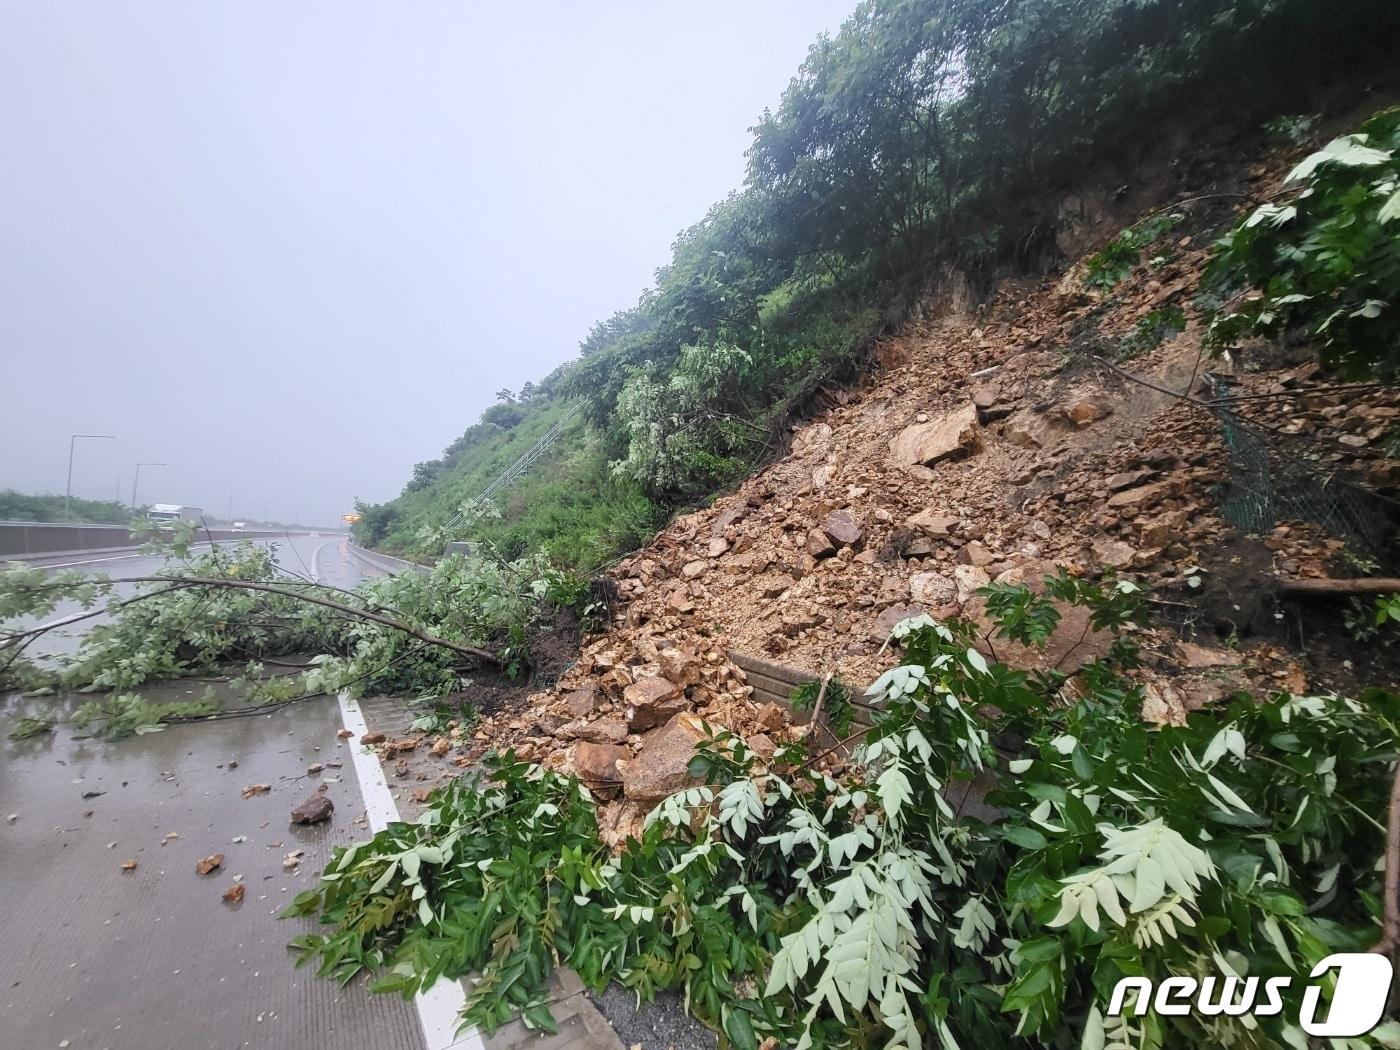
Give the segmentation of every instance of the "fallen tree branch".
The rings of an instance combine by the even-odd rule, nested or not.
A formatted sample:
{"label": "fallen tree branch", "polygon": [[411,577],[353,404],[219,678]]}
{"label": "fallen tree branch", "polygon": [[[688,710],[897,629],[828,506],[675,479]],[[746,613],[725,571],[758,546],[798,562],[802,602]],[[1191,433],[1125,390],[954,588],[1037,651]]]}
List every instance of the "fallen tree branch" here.
{"label": "fallen tree branch", "polygon": [[1386,833],[1382,938],[1370,951],[1393,958],[1400,947],[1400,762],[1398,762],[1392,784],[1389,801],[1389,814]]}
{"label": "fallen tree branch", "polygon": [[813,732],[809,734],[807,739],[809,752],[811,748],[813,736],[824,729],[821,720],[823,704],[829,684],[832,678],[832,673],[828,672],[823,678],[814,704],[811,724]]}
{"label": "fallen tree branch", "polygon": [[[481,648],[454,642],[438,637],[404,622],[370,609],[358,608],[315,594],[273,584],[220,577],[198,577],[162,575],[118,578],[108,581],[114,584],[162,583],[176,585],[166,590],[184,587],[205,587],[239,589],[271,594],[302,601],[328,608],[357,619],[366,620],[400,631],[430,645],[468,656],[494,667],[502,666],[497,655]],[[35,629],[30,633],[41,632],[93,615],[99,615],[103,610],[97,610]],[[9,639],[12,643],[25,635],[19,634]],[[143,595],[127,602],[151,596]]]}
{"label": "fallen tree branch", "polygon": [[1400,593],[1400,578],[1372,577],[1373,578],[1283,580],[1279,582],[1278,593],[1284,596],[1299,596],[1338,597]]}

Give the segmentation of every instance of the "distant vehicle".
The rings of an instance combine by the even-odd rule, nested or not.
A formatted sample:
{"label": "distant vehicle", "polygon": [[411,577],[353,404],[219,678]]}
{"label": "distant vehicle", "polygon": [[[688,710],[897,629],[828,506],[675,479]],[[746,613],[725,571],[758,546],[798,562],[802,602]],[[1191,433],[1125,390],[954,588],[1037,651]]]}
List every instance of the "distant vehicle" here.
{"label": "distant vehicle", "polygon": [[158,526],[172,526],[175,522],[184,521],[199,522],[202,518],[204,513],[202,508],[189,506],[165,504],[152,504],[147,513],[147,520]]}
{"label": "distant vehicle", "polygon": [[241,532],[245,531],[245,522],[240,521],[236,521],[232,523],[231,531],[236,532]]}

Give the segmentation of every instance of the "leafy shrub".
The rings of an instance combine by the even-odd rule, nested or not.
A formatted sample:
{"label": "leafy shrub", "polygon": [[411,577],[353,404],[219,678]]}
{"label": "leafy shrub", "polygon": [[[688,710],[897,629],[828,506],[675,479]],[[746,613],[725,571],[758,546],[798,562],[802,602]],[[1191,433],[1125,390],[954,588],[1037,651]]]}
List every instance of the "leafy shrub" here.
{"label": "leafy shrub", "polygon": [[663,378],[651,361],[634,371],[624,385],[617,404],[618,423],[628,437],[628,456],[614,464],[614,470],[631,478],[651,492],[690,496],[703,495],[744,465],[743,455],[765,431],[751,420],[753,410],[745,396],[753,357],[730,342],[684,346],[669,376]]}
{"label": "leafy shrub", "polygon": [[1273,337],[1295,327],[1321,343],[1321,359],[1348,377],[1375,375],[1389,379],[1400,373],[1400,192],[1400,106],[1377,113],[1354,133],[1340,137],[1303,160],[1287,177],[1293,194],[1285,201],[1260,205],[1217,245],[1209,277],[1216,285],[1239,290],[1211,321],[1208,338],[1216,348],[1230,347],[1249,336]]}
{"label": "leafy shrub", "polygon": [[[136,513],[116,500],[91,500],[74,497],[66,501],[62,495],[28,495],[12,490],[0,490],[0,520],[9,521],[58,522],[69,520],[74,522],[127,525]],[[68,516],[65,520],[65,508]]]}
{"label": "leafy shrub", "polygon": [[1138,264],[1142,249],[1158,240],[1182,220],[1184,216],[1179,212],[1151,216],[1139,223],[1122,231],[1099,252],[1088,258],[1085,285],[1107,291],[1127,277]]}
{"label": "leafy shrub", "polygon": [[1167,306],[1153,310],[1138,320],[1132,333],[1124,339],[1120,349],[1120,357],[1124,358],[1155,349],[1165,340],[1179,335],[1186,325],[1186,314],[1179,306]]}
{"label": "leafy shrub", "polygon": [[[411,995],[443,975],[481,972],[462,1019],[490,1030],[520,1013],[528,1025],[550,1028],[545,979],[563,959],[594,989],[614,979],[646,999],[662,988],[683,988],[689,1008],[744,1050],[771,1036],[781,1046],[996,1046],[1019,1038],[1040,1046],[1238,1046],[1304,1045],[1294,1002],[1279,1016],[1105,1016],[1104,1004],[1120,976],[1187,974],[1296,975],[1333,951],[1361,951],[1376,941],[1383,814],[1395,755],[1400,698],[1377,691],[1361,697],[1241,697],[1168,728],[1142,724],[1130,643],[1116,646],[1113,661],[1088,665],[1071,688],[1062,674],[1028,675],[983,658],[969,625],[923,616],[895,628],[905,659],[869,690],[885,706],[847,773],[838,778],[811,767],[804,746],[791,744],[765,765],[733,735],[715,731],[690,767],[707,782],[672,796],[650,813],[643,836],[614,855],[598,841],[593,800],[578,782],[505,756],[491,760],[484,783],[440,789],[422,818],[335,852],[318,888],[297,895],[288,914],[318,915],[331,929],[295,937],[303,961],[344,982],[366,968],[380,973],[373,987]],[[1055,597],[1088,607],[1094,625],[1120,632],[1138,616],[1138,596],[1130,584],[1099,586],[1061,576],[1039,597],[1020,587],[988,591],[1003,635],[1035,643],[1055,628]],[[976,780],[1001,816],[989,822],[949,805],[948,789]],[[999,753],[992,740],[1025,740],[1013,755]]]}
{"label": "leafy shrub", "polygon": [[820,682],[806,682],[793,691],[790,701],[795,708],[814,711],[819,697],[822,704],[821,719],[838,738],[844,738],[850,734],[854,722],[855,712],[849,688],[838,679],[832,678],[827,683],[824,692]]}
{"label": "leafy shrub", "polygon": [[[365,581],[348,593],[290,578],[276,563],[276,546],[244,543],[189,556],[187,547],[177,545],[185,560],[166,565],[161,574],[172,581],[145,583],[132,597],[115,600],[112,581],[75,572],[53,574],[18,563],[0,570],[0,687],[52,688],[113,693],[77,712],[78,724],[98,723],[104,735],[119,735],[173,718],[208,713],[208,697],[195,708],[149,703],[133,691],[151,680],[222,670],[231,663],[247,665],[247,677],[234,680],[255,701],[274,702],[346,689],[359,696],[370,690],[433,698],[462,689],[471,660],[454,645],[497,656],[513,675],[530,667],[525,629],[551,606],[568,605],[583,617],[590,614],[584,582],[555,568],[540,554],[507,562],[489,550],[443,558],[427,573],[408,572]],[[26,625],[12,626],[4,621],[48,615],[63,600],[91,610],[110,598],[108,621],[91,628],[75,655],[59,671],[43,670],[23,660]],[[260,678],[262,657],[308,652],[318,654],[303,674]],[[191,578],[274,585],[279,592],[180,582]],[[354,615],[354,609],[383,613],[417,633]],[[309,602],[302,596],[334,599],[347,608],[338,610]]]}

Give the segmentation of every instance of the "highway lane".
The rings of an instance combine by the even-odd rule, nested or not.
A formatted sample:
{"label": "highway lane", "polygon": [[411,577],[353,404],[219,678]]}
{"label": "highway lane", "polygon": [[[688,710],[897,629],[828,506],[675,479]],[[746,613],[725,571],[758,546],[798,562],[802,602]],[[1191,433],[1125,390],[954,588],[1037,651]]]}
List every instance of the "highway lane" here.
{"label": "highway lane", "polygon": [[[276,562],[291,575],[348,589],[367,576],[382,575],[381,571],[365,565],[350,554],[347,537],[336,534],[293,534],[278,538],[243,541],[276,548]],[[136,553],[77,554],[40,565],[47,573],[74,571],[116,579],[152,576],[166,570],[170,564],[166,556]],[[75,653],[84,632],[108,617],[104,614],[51,631],[33,644],[28,651],[32,657],[52,659]],[[10,626],[30,627],[60,621],[85,611],[77,601],[63,601],[48,615],[15,620]],[[128,598],[137,592],[142,584],[116,584],[116,594]],[[224,541],[219,543],[196,545],[196,553],[207,551],[213,546],[229,548],[239,541]]]}
{"label": "highway lane", "polygon": [[[87,697],[27,698],[11,695],[0,699],[0,883],[6,889],[0,919],[0,1046],[128,1049],[255,1047],[298,1049],[435,1050],[482,1045],[477,1040],[425,1039],[425,1021],[413,1003],[369,993],[363,978],[343,987],[294,967],[285,942],[317,927],[311,919],[276,919],[295,893],[313,886],[333,847],[362,839],[369,833],[365,801],[336,699],[327,697],[245,717],[171,726],[160,732],[111,743],[90,739],[61,721],[54,732],[27,740],[9,740],[9,728],[24,715],[64,715]],[[291,536],[277,542],[277,562],[298,576],[350,588],[366,573],[341,536]],[[166,566],[160,556],[93,556],[54,565],[117,577],[151,575]],[[289,811],[322,783],[336,808],[328,825],[288,825]],[[176,681],[142,689],[152,699],[180,699],[204,692],[205,681]],[[73,625],[47,647],[52,655],[71,650],[99,617]],[[206,878],[195,873],[199,860],[224,853],[223,865]],[[223,892],[243,885],[243,901],[225,904]],[[244,786],[270,784],[268,793],[242,798]]]}

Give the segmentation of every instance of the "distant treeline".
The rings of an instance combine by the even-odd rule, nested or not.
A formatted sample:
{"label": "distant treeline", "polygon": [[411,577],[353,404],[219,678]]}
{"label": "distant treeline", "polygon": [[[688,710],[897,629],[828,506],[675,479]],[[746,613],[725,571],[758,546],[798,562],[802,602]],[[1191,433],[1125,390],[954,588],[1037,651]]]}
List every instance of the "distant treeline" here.
{"label": "distant treeline", "polygon": [[[361,539],[406,547],[422,525],[440,525],[528,445],[563,400],[582,399],[587,423],[535,480],[508,494],[504,520],[487,531],[513,545],[544,544],[566,559],[607,554],[610,546],[633,539],[672,509],[707,496],[749,469],[769,448],[787,412],[826,379],[848,377],[871,337],[901,321],[940,275],[954,272],[977,289],[1008,272],[1034,272],[1053,262],[1063,197],[1095,171],[1222,129],[1257,128],[1266,118],[1305,106],[1324,81],[1387,74],[1400,33],[1394,0],[866,0],[836,36],[819,38],[774,111],[764,113],[754,129],[746,183],[678,237],[670,260],[636,306],[597,324],[581,345],[581,356],[517,395],[508,392],[436,460],[417,465],[403,496],[380,506],[362,505]],[[587,506],[540,505],[527,498],[535,484],[553,485],[567,475]],[[608,503],[624,510],[625,528],[608,529]]]}
{"label": "distant treeline", "polygon": [[[61,495],[26,495],[13,490],[0,490],[0,521],[61,522],[65,520],[64,513],[65,498]],[[123,525],[129,523],[135,512],[118,502],[81,499],[75,497],[71,499],[69,520],[80,523],[111,524]]]}

